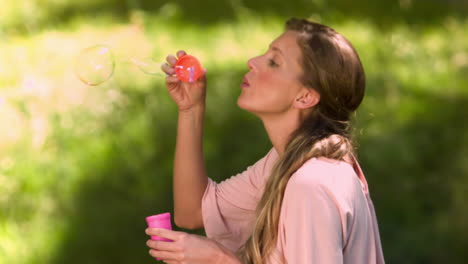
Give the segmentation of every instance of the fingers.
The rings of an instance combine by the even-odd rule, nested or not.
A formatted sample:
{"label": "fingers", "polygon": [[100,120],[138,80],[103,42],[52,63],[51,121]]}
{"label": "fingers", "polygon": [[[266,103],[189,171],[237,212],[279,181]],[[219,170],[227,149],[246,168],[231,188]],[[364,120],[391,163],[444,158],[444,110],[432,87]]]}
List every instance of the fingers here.
{"label": "fingers", "polygon": [[174,70],[173,66],[170,66],[169,63],[165,63],[163,64],[162,64],[161,68],[163,71],[164,72],[169,76],[171,76],[175,74],[175,70]]}
{"label": "fingers", "polygon": [[166,61],[168,62],[171,67],[172,67],[176,64],[177,60],[175,56],[171,54],[166,57]]}
{"label": "fingers", "polygon": [[180,81],[177,76],[173,75],[175,76],[170,75],[172,76],[167,76],[166,79],[166,84],[169,89],[170,90],[175,88],[177,83],[181,82]]}
{"label": "fingers", "polygon": [[[162,228],[147,228],[145,231],[147,235],[157,236],[175,241],[179,240],[180,235],[185,233],[181,232],[175,231]],[[169,77],[168,77],[166,78],[171,78]]]}
{"label": "fingers", "polygon": [[161,68],[166,74],[171,76],[175,74],[174,68],[173,68],[177,62],[177,59],[186,54],[187,53],[183,50],[179,50],[176,54],[177,54],[177,58],[173,55],[171,54],[166,57],[166,59],[167,63],[164,63],[161,67]]}
{"label": "fingers", "polygon": [[181,258],[179,253],[174,253],[166,251],[160,251],[151,249],[149,252],[150,255],[155,258],[161,259],[165,261],[177,261]]}
{"label": "fingers", "polygon": [[179,250],[178,246],[176,246],[174,242],[159,241],[155,241],[150,239],[146,241],[147,246],[151,248],[151,249],[155,249],[159,250],[166,251],[174,252]]}
{"label": "fingers", "polygon": [[177,59],[178,57],[179,58],[184,55],[186,55],[186,52],[183,50],[179,50],[178,52],[177,50],[176,56],[177,54],[177,58],[174,55],[171,54],[166,57],[166,61],[168,62],[170,66],[174,66],[175,65],[177,61]]}
{"label": "fingers", "polygon": [[186,52],[184,50],[180,50],[176,53],[178,58],[179,58],[184,55],[186,55]]}

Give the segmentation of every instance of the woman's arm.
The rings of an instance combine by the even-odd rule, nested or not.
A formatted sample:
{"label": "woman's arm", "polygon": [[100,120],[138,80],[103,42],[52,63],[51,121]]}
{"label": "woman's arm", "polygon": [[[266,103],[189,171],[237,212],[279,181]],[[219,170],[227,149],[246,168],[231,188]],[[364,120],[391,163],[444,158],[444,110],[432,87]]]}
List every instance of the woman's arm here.
{"label": "woman's arm", "polygon": [[[177,140],[175,154],[173,182],[174,194],[174,219],[177,226],[190,229],[200,228],[203,227],[201,208],[201,201],[208,182],[206,174],[202,148],[203,129],[206,91],[206,79],[205,75],[193,83],[181,82],[175,75],[174,66],[178,60],[170,54],[167,58],[167,64],[163,66],[163,70],[168,76],[166,79],[166,86],[171,97],[177,105],[179,109],[177,136]],[[180,50],[177,54],[178,58],[186,53]]]}
{"label": "woman's arm", "polygon": [[233,253],[218,243],[220,247],[220,254],[219,261],[216,263],[223,264],[242,264],[241,260]]}
{"label": "woman's arm", "polygon": [[208,178],[206,173],[202,147],[204,112],[204,106],[198,106],[186,111],[180,111],[178,119],[177,140],[175,153],[173,186],[174,190],[174,202],[175,222],[177,226],[189,229],[203,228],[203,224],[201,206],[201,201],[208,182]]}

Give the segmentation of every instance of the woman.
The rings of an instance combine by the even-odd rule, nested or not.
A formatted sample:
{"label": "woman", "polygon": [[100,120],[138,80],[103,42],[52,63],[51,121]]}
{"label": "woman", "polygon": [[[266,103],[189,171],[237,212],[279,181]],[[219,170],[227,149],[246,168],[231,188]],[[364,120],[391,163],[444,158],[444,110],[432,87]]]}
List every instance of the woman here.
{"label": "woman", "polygon": [[[202,151],[202,134],[206,81],[204,77],[195,83],[180,83],[174,75],[175,57],[169,56],[164,70],[168,75],[167,86],[171,96],[179,107],[178,130],[174,171],[175,221],[178,226],[191,229],[204,227],[208,238],[175,231],[156,229],[147,229],[147,234],[169,238],[175,242],[148,241],[151,256],[162,258],[166,263],[286,263],[298,264],[307,263],[331,264],[335,263],[364,264],[384,263],[376,217],[369,195],[365,178],[355,158],[350,138],[350,118],[363,99],[365,87],[365,75],[359,57],[350,43],[342,36],[329,27],[301,19],[290,19],[286,24],[286,31],[272,42],[266,54],[248,60],[248,71],[241,85],[242,91],[238,99],[238,106],[258,116],[262,121],[273,146],[266,156],[242,173],[218,184],[206,176]],[[180,57],[185,52],[177,52]]]}

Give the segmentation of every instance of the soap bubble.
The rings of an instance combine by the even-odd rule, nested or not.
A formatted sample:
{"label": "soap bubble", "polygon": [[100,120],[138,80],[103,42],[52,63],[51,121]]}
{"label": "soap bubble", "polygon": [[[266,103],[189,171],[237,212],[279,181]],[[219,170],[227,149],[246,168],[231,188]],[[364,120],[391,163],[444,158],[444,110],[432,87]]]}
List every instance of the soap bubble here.
{"label": "soap bubble", "polygon": [[133,57],[129,61],[135,65],[143,72],[147,74],[160,76],[164,75],[161,69],[161,67],[164,63],[154,61],[152,58],[145,58],[141,59]]}
{"label": "soap bubble", "polygon": [[113,74],[115,66],[114,58],[110,48],[104,45],[96,45],[82,50],[78,56],[76,62],[75,68],[75,72],[77,76],[81,81],[87,85],[91,86],[95,86],[100,84],[108,80]]}

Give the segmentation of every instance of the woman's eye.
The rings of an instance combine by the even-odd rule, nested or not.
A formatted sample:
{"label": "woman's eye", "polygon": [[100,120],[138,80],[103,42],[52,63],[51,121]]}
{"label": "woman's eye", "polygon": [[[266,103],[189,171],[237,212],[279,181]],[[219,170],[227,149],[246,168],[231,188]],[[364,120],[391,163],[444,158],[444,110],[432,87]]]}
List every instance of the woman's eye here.
{"label": "woman's eye", "polygon": [[273,67],[277,67],[278,65],[273,59],[269,59],[268,62],[269,66]]}

